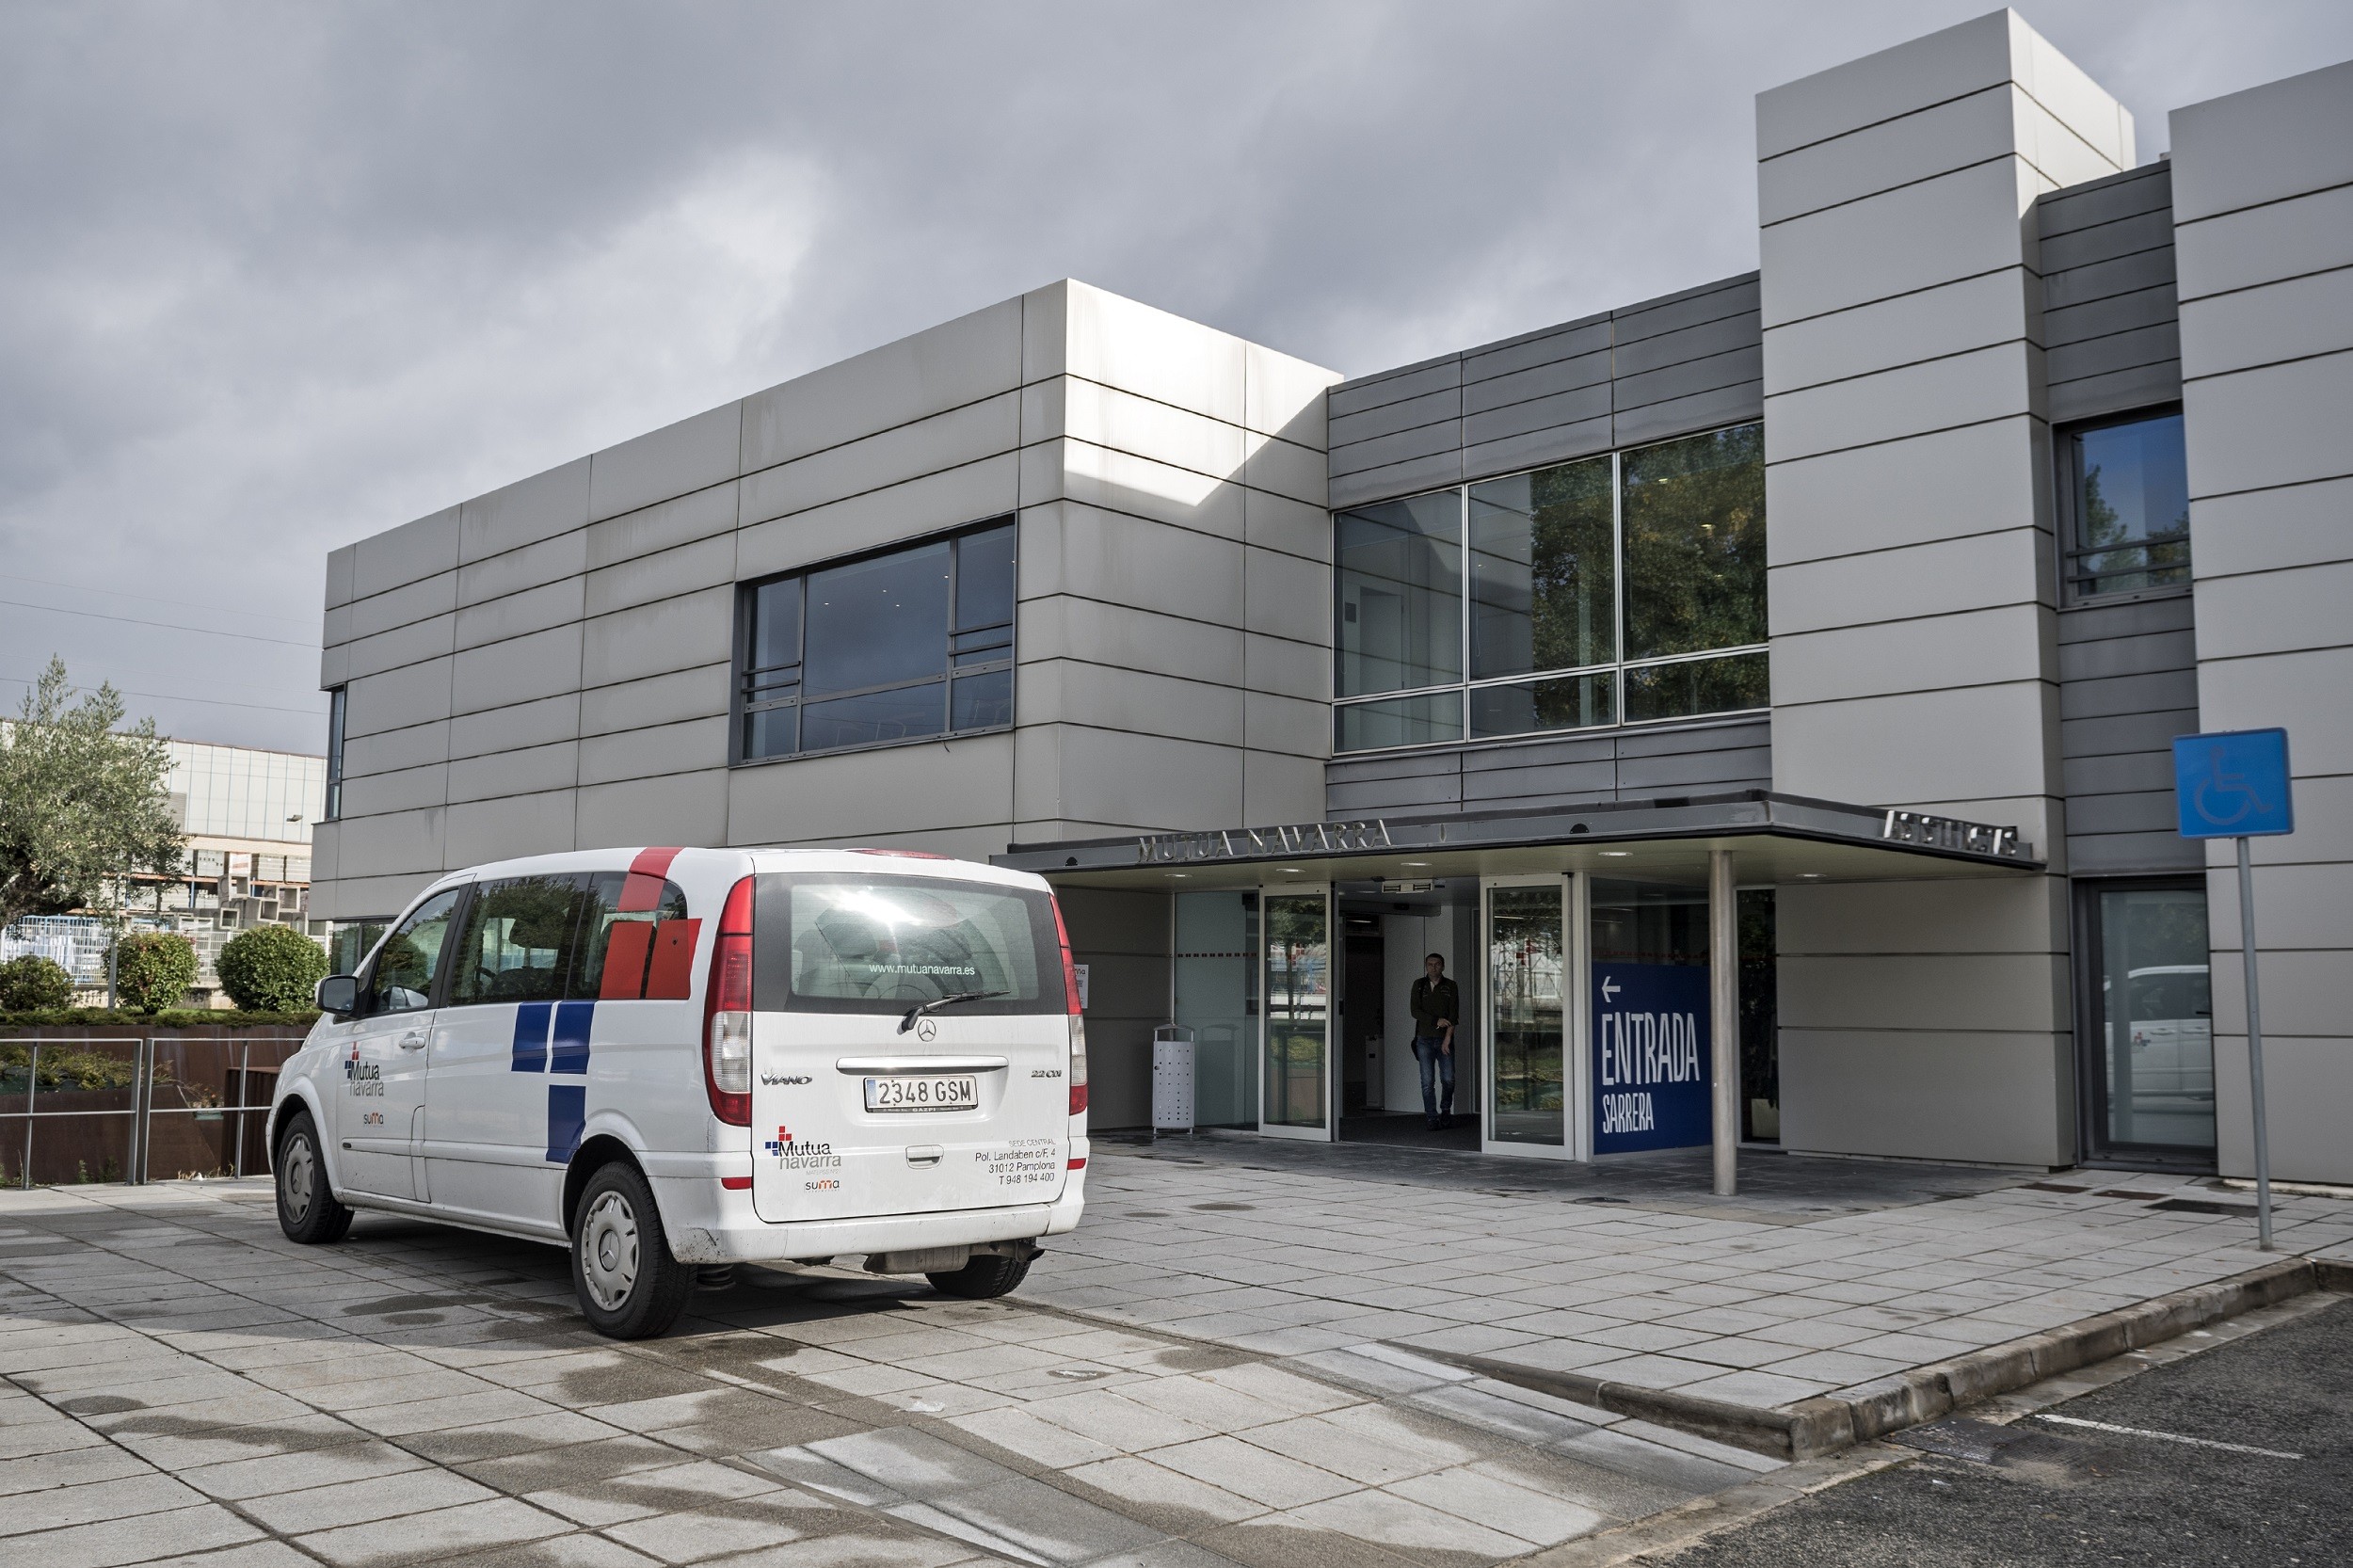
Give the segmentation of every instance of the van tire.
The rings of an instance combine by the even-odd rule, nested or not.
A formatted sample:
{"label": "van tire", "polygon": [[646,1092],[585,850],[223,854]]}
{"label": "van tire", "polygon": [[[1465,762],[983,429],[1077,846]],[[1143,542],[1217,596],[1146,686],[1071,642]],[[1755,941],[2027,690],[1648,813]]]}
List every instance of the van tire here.
{"label": "van tire", "polygon": [[307,1111],[296,1111],[285,1122],[276,1145],[273,1166],[278,1218],[282,1233],[291,1240],[307,1245],[334,1243],[346,1236],[354,1218],[354,1211],[335,1199],[329,1184],[324,1154],[313,1120]]}
{"label": "van tire", "polygon": [[616,1159],[591,1174],[575,1208],[571,1249],[571,1272],[580,1307],[590,1326],[602,1336],[621,1339],[649,1338],[664,1334],[680,1316],[696,1285],[696,1270],[679,1263],[669,1250],[662,1222],[646,1179],[632,1164]]}
{"label": "van tire", "polygon": [[1017,1288],[1025,1279],[1032,1260],[1028,1257],[1015,1258],[1000,1255],[974,1255],[961,1270],[926,1274],[926,1278],[940,1294],[972,1300],[999,1298]]}

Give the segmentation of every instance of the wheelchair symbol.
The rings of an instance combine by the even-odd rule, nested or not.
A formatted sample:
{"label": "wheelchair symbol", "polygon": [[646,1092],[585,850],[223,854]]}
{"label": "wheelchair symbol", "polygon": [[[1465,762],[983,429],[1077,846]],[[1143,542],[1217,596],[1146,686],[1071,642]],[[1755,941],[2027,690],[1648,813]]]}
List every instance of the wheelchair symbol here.
{"label": "wheelchair symbol", "polygon": [[[2192,801],[2200,816],[2212,824],[2226,826],[2243,820],[2264,808],[2265,803],[2258,792],[2247,783],[2244,773],[2226,771],[2223,766],[2226,754],[2222,747],[2215,747],[2210,753],[2210,774],[2197,783]],[[2233,800],[2235,804],[2226,811],[2215,804],[2217,797]]]}

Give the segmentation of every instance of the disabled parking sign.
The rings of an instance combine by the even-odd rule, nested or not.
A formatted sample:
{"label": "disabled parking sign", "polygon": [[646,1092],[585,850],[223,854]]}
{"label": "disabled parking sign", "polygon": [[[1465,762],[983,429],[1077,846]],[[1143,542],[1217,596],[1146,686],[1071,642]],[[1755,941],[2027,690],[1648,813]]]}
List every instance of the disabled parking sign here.
{"label": "disabled parking sign", "polygon": [[2294,831],[2286,731],[2281,728],[2181,736],[2173,741],[2179,832],[2184,838],[2200,839],[2281,835]]}

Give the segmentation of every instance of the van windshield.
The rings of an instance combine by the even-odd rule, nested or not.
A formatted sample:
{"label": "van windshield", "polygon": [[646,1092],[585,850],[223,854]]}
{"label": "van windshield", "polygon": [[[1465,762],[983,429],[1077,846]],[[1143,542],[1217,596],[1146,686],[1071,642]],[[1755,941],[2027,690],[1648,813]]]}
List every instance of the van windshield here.
{"label": "van windshield", "polygon": [[958,1005],[960,1014],[1059,1014],[1065,1009],[1059,947],[1049,896],[1041,891],[937,878],[808,873],[762,873],[757,880],[754,929],[754,1006],[764,1011],[899,1014],[920,1003],[976,991],[1002,994]]}

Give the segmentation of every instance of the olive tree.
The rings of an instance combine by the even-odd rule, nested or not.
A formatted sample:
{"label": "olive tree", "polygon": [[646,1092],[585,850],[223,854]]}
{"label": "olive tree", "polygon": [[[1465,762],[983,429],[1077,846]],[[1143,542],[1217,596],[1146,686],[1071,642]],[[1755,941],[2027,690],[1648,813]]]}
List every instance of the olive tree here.
{"label": "olive tree", "polygon": [[135,870],[174,873],[183,864],[184,840],[171,814],[166,786],[168,754],[149,718],[124,729],[124,702],[108,683],[72,702],[64,663],[54,657],[12,720],[0,723],[0,926],[32,916],[111,907],[111,879]]}

